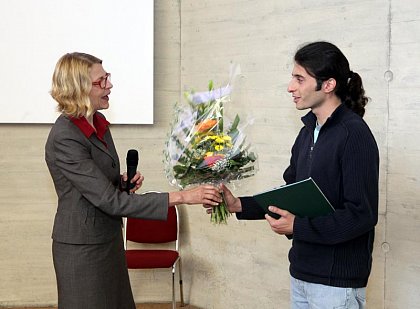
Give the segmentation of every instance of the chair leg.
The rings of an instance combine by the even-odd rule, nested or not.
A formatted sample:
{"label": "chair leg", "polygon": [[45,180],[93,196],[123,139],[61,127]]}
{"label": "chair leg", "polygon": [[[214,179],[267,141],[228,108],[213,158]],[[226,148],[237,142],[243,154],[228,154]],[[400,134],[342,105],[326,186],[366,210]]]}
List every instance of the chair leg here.
{"label": "chair leg", "polygon": [[175,266],[173,266],[172,271],[172,309],[176,309],[176,305],[175,292]]}
{"label": "chair leg", "polygon": [[182,274],[182,270],[181,257],[179,257],[179,275],[180,294],[180,306],[183,307],[185,306],[184,302],[183,293],[183,287]]}

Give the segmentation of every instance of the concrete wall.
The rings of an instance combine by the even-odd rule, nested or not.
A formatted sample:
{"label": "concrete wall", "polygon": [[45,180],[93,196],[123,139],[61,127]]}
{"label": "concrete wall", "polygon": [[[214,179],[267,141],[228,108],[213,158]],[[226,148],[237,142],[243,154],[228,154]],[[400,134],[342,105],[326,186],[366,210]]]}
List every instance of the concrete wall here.
{"label": "concrete wall", "polygon": [[[254,117],[255,122],[249,135],[259,154],[259,173],[235,188],[237,195],[249,194],[283,183],[281,175],[288,163],[290,148],[301,125],[299,118],[303,113],[296,111],[286,90],[292,67],[292,55],[301,43],[317,40],[329,40],[337,44],[348,57],[352,69],[362,76],[367,94],[373,100],[368,104],[365,118],[377,139],[381,153],[380,214],[375,243],[373,269],[368,288],[368,308],[420,308],[420,296],[417,279],[420,275],[420,248],[418,237],[420,230],[419,140],[416,134],[419,130],[420,46],[420,4],[414,0],[288,1],[269,0],[259,1],[243,0],[181,1],[155,0],[155,124],[151,126],[113,126],[112,130],[123,167],[127,148],[139,148],[141,156],[140,167],[146,178],[144,189],[173,190],[167,183],[163,170],[162,152],[172,115],[174,102],[180,100],[183,89],[205,89],[210,78],[219,86],[227,82],[230,63],[240,63],[242,71],[236,87],[231,109]],[[56,201],[55,193],[43,159],[43,148],[50,125],[1,125],[0,186],[0,306],[15,305],[40,305],[56,303],[55,279],[51,261],[50,236]],[[184,274],[184,291],[187,302],[203,308],[288,308],[289,280],[287,254],[290,244],[288,240],[273,233],[265,221],[241,221],[231,218],[227,226],[213,226],[200,206],[182,206],[182,247]],[[170,273],[165,271],[130,271],[133,291],[138,302],[170,301]]]}

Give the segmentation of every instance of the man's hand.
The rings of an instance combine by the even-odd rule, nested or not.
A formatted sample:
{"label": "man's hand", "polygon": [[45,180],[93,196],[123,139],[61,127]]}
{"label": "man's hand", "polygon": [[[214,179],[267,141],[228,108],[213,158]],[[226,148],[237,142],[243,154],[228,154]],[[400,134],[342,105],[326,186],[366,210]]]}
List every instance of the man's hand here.
{"label": "man's hand", "polygon": [[272,230],[276,233],[280,234],[281,235],[289,235],[293,234],[293,228],[295,216],[291,213],[287,211],[274,206],[269,206],[269,211],[270,211],[277,214],[281,216],[279,219],[276,219],[267,214],[265,216],[266,219],[270,225]]}

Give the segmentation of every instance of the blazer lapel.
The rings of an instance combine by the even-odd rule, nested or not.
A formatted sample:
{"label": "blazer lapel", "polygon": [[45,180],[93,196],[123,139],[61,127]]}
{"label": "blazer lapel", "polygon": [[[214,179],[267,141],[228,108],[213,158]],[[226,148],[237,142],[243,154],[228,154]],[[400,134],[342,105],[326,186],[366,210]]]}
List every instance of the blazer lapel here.
{"label": "blazer lapel", "polygon": [[[109,156],[115,161],[117,159],[109,150],[104,144],[104,143],[100,141],[96,135],[97,134],[92,134],[89,139],[92,143],[92,144],[105,153]],[[107,142],[108,144],[108,141]]]}

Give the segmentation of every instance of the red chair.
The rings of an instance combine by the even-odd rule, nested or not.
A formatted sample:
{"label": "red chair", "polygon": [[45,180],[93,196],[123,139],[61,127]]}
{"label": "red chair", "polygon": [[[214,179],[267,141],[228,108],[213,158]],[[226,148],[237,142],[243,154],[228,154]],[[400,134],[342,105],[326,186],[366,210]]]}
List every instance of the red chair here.
{"label": "red chair", "polygon": [[[127,265],[128,269],[143,269],[168,268],[172,268],[172,308],[176,309],[175,290],[175,277],[176,265],[179,264],[180,305],[184,307],[183,293],[181,263],[181,258],[179,252],[179,219],[177,207],[173,206],[168,208],[168,216],[166,221],[129,218],[124,218],[124,240]],[[152,244],[156,244],[156,249],[150,249],[150,245],[145,249],[127,249],[127,240],[135,243]],[[166,249],[158,248],[160,244],[166,243],[174,243],[174,249]]]}

